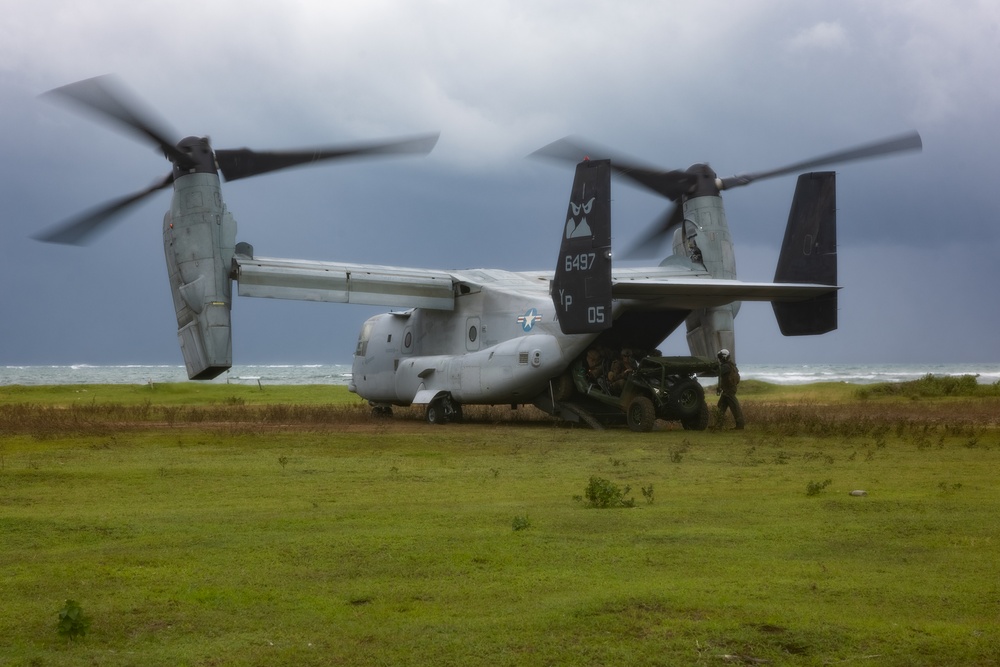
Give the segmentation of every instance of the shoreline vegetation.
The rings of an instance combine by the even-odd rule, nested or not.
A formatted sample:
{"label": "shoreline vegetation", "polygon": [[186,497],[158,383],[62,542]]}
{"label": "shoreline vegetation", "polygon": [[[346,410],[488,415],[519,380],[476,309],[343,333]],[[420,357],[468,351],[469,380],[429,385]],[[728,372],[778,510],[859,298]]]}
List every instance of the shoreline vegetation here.
{"label": "shoreline vegetation", "polygon": [[996,563],[1000,561],[1000,496],[994,475],[1000,461],[1000,387],[967,379],[926,377],[912,382],[877,385],[821,384],[784,386],[749,380],[739,386],[748,430],[687,431],[663,422],[651,433],[569,427],[532,408],[467,407],[465,424],[429,425],[420,408],[397,408],[392,419],[373,420],[368,405],[341,386],[264,386],[195,384],[0,386],[0,564],[4,572],[4,604],[0,606],[0,663],[15,665],[376,665],[776,664],[987,665],[1000,663]]}
{"label": "shoreline vegetation", "polygon": [[[310,428],[350,426],[386,429],[394,423],[411,426],[424,420],[423,406],[395,407],[393,419],[372,420],[369,404],[340,385],[291,385],[203,384],[184,382],[136,385],[53,385],[0,387],[0,432],[42,433],[78,429],[135,428],[145,426],[213,425],[280,426]],[[1000,383],[978,385],[975,376],[943,377],[928,375],[915,381],[861,385],[837,382],[802,385],[778,385],[751,379],[741,383],[739,396],[748,418],[759,430],[773,428],[786,430],[824,422],[850,428],[864,425],[904,423],[907,428],[936,426],[997,426],[1000,422]],[[570,426],[531,406],[467,406],[464,411],[466,424],[549,424],[560,427]],[[706,399],[710,408],[714,407],[713,387],[706,387]],[[660,422],[658,430],[679,429],[679,425]]]}

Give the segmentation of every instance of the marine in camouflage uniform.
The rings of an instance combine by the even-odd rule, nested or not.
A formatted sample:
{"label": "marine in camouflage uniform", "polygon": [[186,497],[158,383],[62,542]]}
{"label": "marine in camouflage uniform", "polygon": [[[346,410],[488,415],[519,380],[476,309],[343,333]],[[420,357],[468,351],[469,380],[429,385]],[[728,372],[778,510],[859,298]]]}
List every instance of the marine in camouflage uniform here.
{"label": "marine in camouflage uniform", "polygon": [[720,397],[718,402],[717,425],[721,427],[724,422],[727,409],[731,411],[736,423],[735,429],[744,429],[745,423],[741,407],[736,396],[738,384],[738,370],[734,362],[731,358],[728,350],[722,348],[717,355],[720,363],[719,379],[717,393]]}

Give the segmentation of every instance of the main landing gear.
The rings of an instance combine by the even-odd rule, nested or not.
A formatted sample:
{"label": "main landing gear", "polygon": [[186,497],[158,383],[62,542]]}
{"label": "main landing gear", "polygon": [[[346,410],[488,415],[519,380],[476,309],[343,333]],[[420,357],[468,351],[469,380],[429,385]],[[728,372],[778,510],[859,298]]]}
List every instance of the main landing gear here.
{"label": "main landing gear", "polygon": [[425,414],[427,422],[433,424],[443,424],[449,422],[461,422],[463,418],[462,406],[453,400],[449,393],[434,398],[427,406]]}
{"label": "main landing gear", "polygon": [[385,404],[372,404],[372,417],[379,419],[387,419],[393,417],[393,411],[391,405]]}

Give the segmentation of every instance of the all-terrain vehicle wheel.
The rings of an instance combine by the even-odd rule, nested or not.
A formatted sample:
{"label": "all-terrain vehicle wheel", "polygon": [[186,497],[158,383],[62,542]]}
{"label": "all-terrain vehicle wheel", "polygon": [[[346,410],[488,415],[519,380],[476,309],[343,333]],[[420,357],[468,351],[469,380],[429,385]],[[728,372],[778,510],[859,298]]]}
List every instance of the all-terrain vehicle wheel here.
{"label": "all-terrain vehicle wheel", "polygon": [[697,417],[701,407],[705,405],[704,396],[704,390],[700,383],[694,379],[689,379],[679,383],[671,393],[671,399],[675,407],[677,412],[682,419]]}
{"label": "all-terrain vehicle wheel", "polygon": [[707,429],[710,422],[710,411],[706,403],[702,401],[698,414],[693,417],[688,417],[681,420],[682,425],[685,430],[703,430]]}
{"label": "all-terrain vehicle wheel", "polygon": [[626,417],[628,426],[632,431],[639,432],[648,432],[652,430],[656,417],[655,408],[651,400],[645,396],[636,396],[629,404],[626,411]]}

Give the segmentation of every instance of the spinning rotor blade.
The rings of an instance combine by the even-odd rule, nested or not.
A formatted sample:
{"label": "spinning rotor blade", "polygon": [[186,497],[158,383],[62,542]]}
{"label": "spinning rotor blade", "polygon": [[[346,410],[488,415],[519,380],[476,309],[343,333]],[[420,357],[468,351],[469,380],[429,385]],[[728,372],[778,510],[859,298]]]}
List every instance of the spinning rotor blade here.
{"label": "spinning rotor blade", "polygon": [[613,170],[629,179],[653,192],[673,201],[677,201],[680,197],[691,190],[696,182],[696,176],[680,170],[671,170],[667,171],[646,169],[635,167],[628,167],[612,162]]}
{"label": "spinning rotor blade", "polygon": [[111,221],[150,195],[173,184],[174,176],[195,171],[214,174],[217,168],[228,181],[295,166],[335,159],[392,154],[426,154],[435,146],[439,135],[432,134],[394,140],[335,147],[278,152],[256,152],[249,149],[210,151],[210,143],[207,138],[189,137],[176,145],[170,137],[173,133],[139,103],[114,76],[105,75],[69,84],[46,92],[43,96],[72,104],[156,145],[174,166],[174,171],[145,190],[114,200],[86,212],[34,237],[45,242],[82,245],[98,232],[107,228]]}
{"label": "spinning rotor blade", "polygon": [[675,201],[694,186],[696,178],[687,172],[676,170],[662,170],[643,165],[633,158],[592,144],[586,147],[578,137],[568,136],[551,143],[529,155],[531,156],[575,164],[592,156],[610,159],[612,170],[637,184],[653,192],[669,199]]}
{"label": "spinning rotor blade", "polygon": [[609,157],[606,151],[593,145],[584,148],[579,138],[572,136],[566,136],[547,145],[533,152],[529,156],[574,164],[590,159],[592,154],[598,155],[601,159]]}
{"label": "spinning rotor blade", "polygon": [[107,229],[111,222],[130,208],[152,194],[171,185],[174,179],[172,173],[142,191],[109,202],[38,235],[33,237],[37,240],[45,242],[72,245],[84,245],[96,234]]}
{"label": "spinning rotor blade", "polygon": [[192,165],[191,158],[177,148],[160,122],[154,120],[151,113],[140,110],[140,104],[134,100],[126,101],[129,96],[124,88],[112,75],[104,75],[66,85],[49,91],[43,95],[66,99],[139,135],[157,145],[171,161],[181,166]]}
{"label": "spinning rotor blade", "polygon": [[720,184],[720,189],[726,189],[738,186],[746,185],[754,181],[783,175],[794,172],[809,170],[818,167],[862,159],[870,158],[908,150],[919,150],[923,147],[920,135],[916,132],[911,132],[900,136],[878,141],[807,160],[773,170],[747,174],[721,179]]}
{"label": "spinning rotor blade", "polygon": [[215,152],[217,164],[227,182],[291,167],[329,160],[393,154],[428,154],[437,142],[439,135],[437,133],[386,142],[356,144],[349,146],[309,149],[296,151],[258,152],[247,148],[239,149],[222,149]]}
{"label": "spinning rotor blade", "polygon": [[[637,184],[676,203],[653,224],[623,256],[629,258],[653,255],[664,237],[684,220],[682,197],[695,193],[700,171],[702,176],[715,177],[714,173],[706,165],[697,165],[686,171],[658,169],[641,165],[631,158],[617,156],[614,152],[592,146],[586,147],[578,138],[567,136],[536,151],[530,156],[575,163],[588,158],[591,154],[611,159],[612,170]],[[922,149],[922,140],[917,132],[910,133],[839,151],[772,170],[740,175],[723,179],[715,178],[715,186],[720,190],[749,184],[755,181],[808,170],[828,165],[881,156],[904,151]]]}
{"label": "spinning rotor blade", "polygon": [[634,259],[647,258],[656,255],[663,240],[672,230],[676,226],[683,222],[683,206],[679,203],[674,205],[660,216],[636,241],[623,255],[623,259]]}
{"label": "spinning rotor blade", "polygon": [[[598,147],[592,144],[586,147],[578,137],[566,136],[534,152],[530,156],[565,162],[576,163],[593,155],[611,159],[611,169],[636,184],[672,201],[676,202],[696,185],[698,175],[678,170],[663,170],[643,165],[635,159],[610,150]],[[648,257],[655,254],[663,239],[672,229],[683,221],[683,208],[679,203],[672,206],[654,221],[653,225],[621,256],[626,259]]]}

